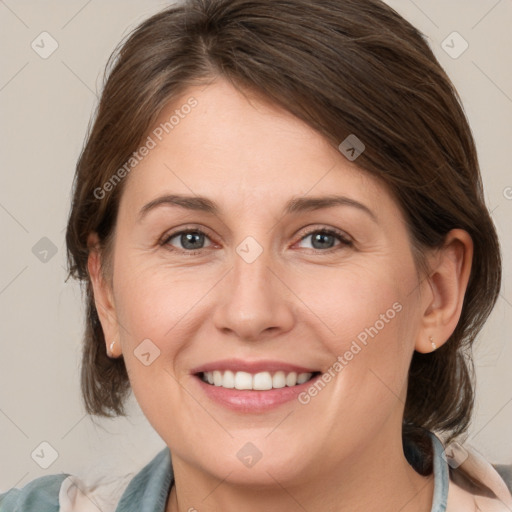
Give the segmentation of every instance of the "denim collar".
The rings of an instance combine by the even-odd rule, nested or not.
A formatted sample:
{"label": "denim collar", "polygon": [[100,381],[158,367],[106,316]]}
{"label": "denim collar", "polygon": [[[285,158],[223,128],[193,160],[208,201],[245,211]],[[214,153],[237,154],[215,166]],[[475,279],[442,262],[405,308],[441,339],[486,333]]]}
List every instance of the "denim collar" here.
{"label": "denim collar", "polygon": [[433,504],[430,512],[446,512],[449,483],[449,471],[445,453],[444,446],[434,433],[429,432],[433,443],[433,462],[434,484],[434,489]]}
{"label": "denim collar", "polygon": [[[171,486],[174,482],[174,475],[171,460],[170,450],[167,446],[161,451],[132,479],[122,495],[115,512],[165,512],[168,497]],[[449,474],[448,465],[444,455],[444,447],[435,434],[429,433],[432,439],[433,449],[434,494],[431,512],[446,512],[449,482]]]}
{"label": "denim collar", "polygon": [[170,450],[166,447],[156,455],[152,461],[148,464],[132,479],[122,495],[115,512],[165,512],[166,505],[169,492],[174,479]]}

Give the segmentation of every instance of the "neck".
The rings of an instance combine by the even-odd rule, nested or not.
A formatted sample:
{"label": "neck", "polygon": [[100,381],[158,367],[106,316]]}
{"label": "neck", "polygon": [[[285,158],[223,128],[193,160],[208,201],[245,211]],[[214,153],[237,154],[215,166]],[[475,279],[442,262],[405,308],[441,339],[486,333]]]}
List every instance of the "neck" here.
{"label": "neck", "polygon": [[382,432],[374,437],[365,449],[358,451],[349,460],[337,461],[335,465],[324,461],[311,461],[311,474],[299,481],[280,482],[269,474],[268,481],[258,486],[231,483],[228,476],[223,480],[216,479],[211,475],[188,464],[178,457],[172,456],[175,481],[169,496],[166,512],[212,512],[221,510],[231,512],[242,510],[246,512],[290,512],[318,510],[348,512],[431,512],[434,483],[434,476],[423,477],[410,466],[403,453],[401,434],[392,438]]}

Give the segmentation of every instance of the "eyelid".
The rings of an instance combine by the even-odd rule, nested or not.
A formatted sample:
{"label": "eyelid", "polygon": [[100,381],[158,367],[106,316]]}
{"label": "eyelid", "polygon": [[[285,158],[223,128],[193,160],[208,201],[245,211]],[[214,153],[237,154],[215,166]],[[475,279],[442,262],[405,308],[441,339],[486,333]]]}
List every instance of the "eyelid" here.
{"label": "eyelid", "polygon": [[345,243],[353,243],[354,241],[352,237],[345,232],[339,229],[331,227],[328,227],[324,225],[315,225],[304,228],[304,232],[301,236],[299,240],[300,241],[306,237],[314,233],[321,232],[327,233],[329,234],[336,235],[343,239]]}
{"label": "eyelid", "polygon": [[302,234],[298,241],[292,245],[296,245],[302,242],[303,240],[316,233],[321,233],[333,236],[337,239],[339,243],[334,245],[335,246],[326,249],[304,248],[310,254],[321,254],[327,256],[345,249],[354,247],[354,239],[344,232],[338,229],[324,226],[309,227],[307,231]]}
{"label": "eyelid", "polygon": [[[212,247],[219,246],[203,229],[197,228],[183,228],[168,234],[165,234],[158,242],[158,246],[172,253],[177,253],[178,255],[191,256],[198,256],[203,255],[206,250],[211,250]],[[199,249],[188,250],[175,247],[170,244],[170,240],[184,233],[189,233],[194,232],[203,235],[210,240],[210,245]]]}
{"label": "eyelid", "polygon": [[[206,236],[213,242],[215,238],[211,234],[209,229],[202,226],[186,225],[179,228],[165,232],[158,240],[159,245],[165,245],[170,239],[175,237],[183,233],[193,232],[197,232]],[[192,252],[191,250],[186,252]]]}
{"label": "eyelid", "polygon": [[[202,226],[186,225],[166,233],[158,240],[158,244],[163,247],[170,246],[169,251],[189,255],[198,255],[218,244],[215,239],[210,234],[209,229]],[[310,235],[317,233],[323,233],[336,237],[340,243],[339,244],[325,250],[312,248],[307,250],[312,251],[316,254],[328,254],[340,250],[344,247],[351,247],[355,244],[353,238],[345,232],[337,228],[329,227],[322,225],[314,225],[303,228],[302,232],[299,236],[299,238],[293,245],[301,242]],[[194,250],[188,250],[176,248],[169,244],[170,240],[181,234],[195,232],[205,236],[211,241],[210,246]]]}

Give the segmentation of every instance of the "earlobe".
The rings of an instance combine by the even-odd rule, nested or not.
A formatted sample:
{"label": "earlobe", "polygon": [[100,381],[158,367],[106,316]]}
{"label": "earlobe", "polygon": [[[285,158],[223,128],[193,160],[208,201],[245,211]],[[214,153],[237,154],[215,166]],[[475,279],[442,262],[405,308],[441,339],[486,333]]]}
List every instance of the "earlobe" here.
{"label": "earlobe", "polygon": [[461,229],[454,229],[447,234],[444,245],[432,254],[431,263],[431,273],[425,281],[425,299],[422,304],[423,312],[421,323],[415,347],[416,351],[423,353],[429,353],[443,345],[449,338],[455,329],[460,318],[465,294],[470,277],[473,253],[473,243],[469,234]]}
{"label": "earlobe", "polygon": [[94,300],[99,319],[101,323],[108,354],[112,354],[108,346],[113,340],[119,338],[118,326],[111,286],[105,279],[103,275],[101,263],[101,252],[98,237],[96,233],[91,233],[88,238],[88,242],[89,252],[87,266],[94,296]]}

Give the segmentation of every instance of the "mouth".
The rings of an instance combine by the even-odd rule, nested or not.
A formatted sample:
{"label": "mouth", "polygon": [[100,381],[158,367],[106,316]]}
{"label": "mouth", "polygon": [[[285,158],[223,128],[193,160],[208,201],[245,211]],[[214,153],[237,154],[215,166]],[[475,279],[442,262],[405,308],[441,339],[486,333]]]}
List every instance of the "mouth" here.
{"label": "mouth", "polygon": [[320,371],[299,373],[294,371],[288,372],[279,370],[277,371],[261,371],[256,373],[252,373],[244,371],[217,370],[200,372],[194,374],[205,383],[210,385],[227,389],[232,389],[242,391],[266,391],[276,389],[281,389],[287,387],[292,388],[306,383],[312,380],[321,373]]}
{"label": "mouth", "polygon": [[235,358],[213,361],[191,369],[190,373],[197,384],[198,390],[207,399],[229,410],[241,413],[264,413],[287,403],[292,403],[321,377],[322,372],[315,368],[290,363],[283,360],[260,360]]}

